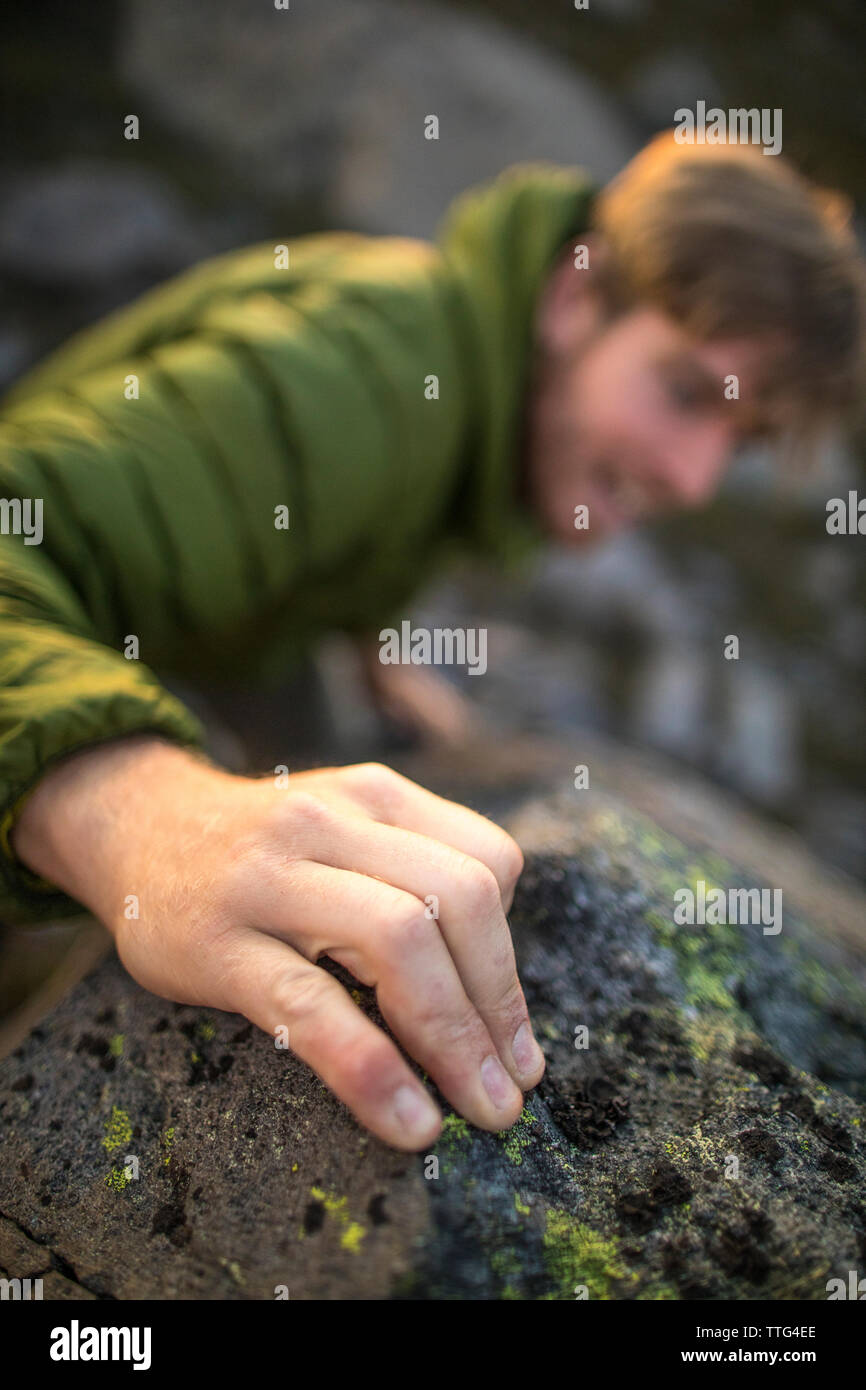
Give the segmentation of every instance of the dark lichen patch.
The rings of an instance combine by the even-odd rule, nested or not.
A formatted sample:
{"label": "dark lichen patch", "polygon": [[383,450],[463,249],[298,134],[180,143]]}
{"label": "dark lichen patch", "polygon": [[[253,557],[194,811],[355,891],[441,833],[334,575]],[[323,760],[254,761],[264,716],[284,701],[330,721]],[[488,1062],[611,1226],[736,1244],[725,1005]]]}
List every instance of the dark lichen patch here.
{"label": "dark lichen patch", "polygon": [[111,1050],[110,1039],[102,1037],[89,1033],[83,1033],[76,1044],[76,1052],[94,1057],[98,1060],[103,1070],[107,1072],[114,1072],[118,1060]]}
{"label": "dark lichen patch", "polygon": [[762,1129],[757,1127],[752,1129],[742,1131],[736,1137],[740,1151],[749,1158],[759,1159],[771,1165],[775,1165],[781,1161],[785,1152],[782,1146],[773,1136]]}
{"label": "dark lichen patch", "polygon": [[629,1099],[622,1086],[605,1076],[592,1076],[578,1080],[566,1090],[560,1090],[551,1079],[541,1083],[541,1093],[550,1109],[553,1120],[568,1140],[579,1148],[590,1149],[610,1138],[617,1127],[629,1117]]}
{"label": "dark lichen patch", "polygon": [[731,1279],[739,1280],[758,1289],[765,1284],[772,1268],[772,1263],[768,1253],[767,1242],[772,1230],[772,1224],[762,1211],[746,1211],[739,1220],[721,1229],[714,1246],[714,1252],[722,1271]]}
{"label": "dark lichen patch", "polygon": [[745,1070],[754,1073],[763,1084],[768,1087],[785,1086],[791,1087],[795,1079],[790,1068],[768,1048],[758,1044],[735,1048],[733,1055],[733,1062]]}
{"label": "dark lichen patch", "polygon": [[822,1116],[818,1116],[814,1120],[812,1127],[817,1135],[833,1148],[848,1154],[852,1153],[853,1145],[850,1133],[843,1125],[829,1121]]}
{"label": "dark lichen patch", "polygon": [[234,1058],[232,1054],[224,1053],[217,1059],[212,1059],[205,1055],[199,1049],[203,1046],[199,1041],[198,1048],[191,1053],[188,1085],[193,1086],[206,1082],[213,1083],[218,1081],[229,1072],[234,1063]]}
{"label": "dark lichen patch", "polygon": [[852,1182],[858,1176],[858,1168],[853,1162],[841,1155],[828,1151],[818,1155],[817,1161],[819,1168],[834,1181],[840,1183]]}
{"label": "dark lichen patch", "polygon": [[661,1215],[660,1210],[647,1191],[631,1191],[622,1194],[617,1200],[615,1208],[616,1215],[624,1231],[630,1229],[637,1232],[646,1233],[656,1225]]}
{"label": "dark lichen patch", "polygon": [[807,1095],[801,1093],[789,1092],[779,1098],[779,1112],[787,1112],[806,1124],[812,1123],[816,1115],[815,1107]]}
{"label": "dark lichen patch", "polygon": [[369,1219],[374,1226],[385,1224],[389,1219],[385,1206],[386,1200],[386,1193],[376,1193],[370,1200],[367,1207],[367,1214]]}
{"label": "dark lichen patch", "polygon": [[616,1201],[616,1214],[624,1229],[646,1233],[658,1224],[667,1208],[679,1206],[689,1201],[693,1192],[691,1185],[684,1175],[669,1161],[661,1160],[655,1166],[642,1189],[623,1192]]}
{"label": "dark lichen patch", "polygon": [[652,1174],[649,1189],[652,1200],[660,1207],[680,1205],[688,1201],[693,1195],[692,1188],[685,1176],[671,1163],[662,1159],[655,1167]]}
{"label": "dark lichen patch", "polygon": [[190,1173],[181,1166],[172,1165],[169,1170],[170,1199],[160,1205],[154,1214],[150,1232],[152,1236],[163,1235],[176,1247],[180,1248],[189,1244],[193,1232],[187,1217],[186,1208],[186,1198],[190,1182]]}
{"label": "dark lichen patch", "polygon": [[326,1208],[322,1201],[316,1199],[309,1202],[305,1209],[303,1219],[303,1231],[306,1236],[310,1236],[321,1230],[324,1225],[326,1213]]}

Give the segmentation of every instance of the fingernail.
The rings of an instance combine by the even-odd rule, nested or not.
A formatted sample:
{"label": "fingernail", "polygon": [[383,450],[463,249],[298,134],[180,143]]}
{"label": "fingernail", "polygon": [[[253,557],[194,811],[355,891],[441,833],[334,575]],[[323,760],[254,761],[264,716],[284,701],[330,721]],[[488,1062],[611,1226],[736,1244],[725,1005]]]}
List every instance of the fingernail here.
{"label": "fingernail", "polygon": [[426,1093],[408,1085],[401,1085],[394,1094],[392,1105],[394,1114],[401,1127],[405,1130],[408,1139],[417,1136],[419,1140],[428,1134],[433,1124],[438,1123],[439,1116],[435,1106]]}
{"label": "fingernail", "polygon": [[490,1055],[481,1064],[480,1073],[484,1087],[494,1104],[501,1109],[510,1108],[514,1102],[515,1094],[517,1089],[497,1057]]}
{"label": "fingernail", "polygon": [[512,1045],[512,1054],[516,1065],[521,1074],[529,1075],[535,1072],[544,1059],[543,1054],[534,1036],[529,1022],[525,1021],[518,1029],[514,1037]]}

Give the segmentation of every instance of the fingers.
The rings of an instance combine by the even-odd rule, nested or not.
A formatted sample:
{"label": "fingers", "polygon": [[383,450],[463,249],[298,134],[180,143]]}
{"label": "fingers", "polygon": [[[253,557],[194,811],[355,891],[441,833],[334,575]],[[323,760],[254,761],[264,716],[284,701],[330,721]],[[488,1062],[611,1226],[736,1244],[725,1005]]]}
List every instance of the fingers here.
{"label": "fingers", "polygon": [[477,813],[428,791],[383,765],[368,763],[340,770],[340,791],[355,796],[366,812],[384,823],[428,836],[470,856],[488,867],[498,882],[505,912],[510,908],[516,883],[523,868],[523,856],[517,843],[499,826]]}
{"label": "fingers", "polygon": [[[320,825],[312,856],[337,868],[376,877],[412,895],[427,907],[426,917],[437,922],[465,992],[477,1010],[510,1077],[525,1090],[537,1084],[544,1070],[544,1058],[532,1034],[523,992],[518,979],[512,941],[494,876],[483,864],[431,838],[351,815],[332,827]],[[365,928],[360,942],[369,952],[377,952],[377,935]]]}
{"label": "fingers", "polygon": [[416,897],[389,883],[311,862],[293,866],[281,891],[269,906],[263,893],[250,905],[258,921],[269,930],[280,930],[279,922],[297,921],[299,904],[304,903],[302,939],[292,932],[293,943],[307,955],[324,951],[375,987],[381,1012],[404,1047],[432,1077],[454,1107],[479,1127],[498,1131],[510,1127],[520,1115],[524,1097],[503,1066],[496,1044],[467,993],[438,925]]}
{"label": "fingers", "polygon": [[285,944],[252,929],[243,929],[236,937],[225,1007],[241,1012],[274,1039],[279,1028],[286,1028],[288,1045],[352,1111],[359,1122],[391,1146],[413,1151],[431,1144],[441,1130],[441,1114],[392,1041],[357,1008],[341,985],[328,973],[305,960]]}

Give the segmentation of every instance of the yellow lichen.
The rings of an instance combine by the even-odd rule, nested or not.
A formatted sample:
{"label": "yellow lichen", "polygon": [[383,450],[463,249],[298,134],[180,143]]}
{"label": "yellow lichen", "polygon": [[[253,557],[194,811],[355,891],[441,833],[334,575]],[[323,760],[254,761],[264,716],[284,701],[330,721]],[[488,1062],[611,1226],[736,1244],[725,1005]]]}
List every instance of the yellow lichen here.
{"label": "yellow lichen", "polygon": [[335,1219],[342,1228],[340,1237],[341,1245],[356,1255],[360,1251],[361,1243],[366,1233],[364,1227],[351,1219],[348,1209],[348,1200],[346,1196],[339,1197],[313,1185],[310,1189],[311,1196],[325,1207],[326,1212]]}
{"label": "yellow lichen", "polygon": [[129,1144],[132,1138],[132,1127],[127,1113],[115,1105],[110,1116],[105,1122],[105,1136],[101,1142],[107,1152],[111,1153],[125,1145]]}

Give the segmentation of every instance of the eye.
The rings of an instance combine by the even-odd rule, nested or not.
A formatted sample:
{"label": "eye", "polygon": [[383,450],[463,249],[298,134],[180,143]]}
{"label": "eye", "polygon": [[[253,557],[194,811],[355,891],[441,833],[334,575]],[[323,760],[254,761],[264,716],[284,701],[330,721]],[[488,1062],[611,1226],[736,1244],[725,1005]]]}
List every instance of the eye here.
{"label": "eye", "polygon": [[705,392],[692,380],[677,376],[668,377],[667,388],[669,398],[678,409],[685,411],[693,411],[702,408],[706,403]]}

